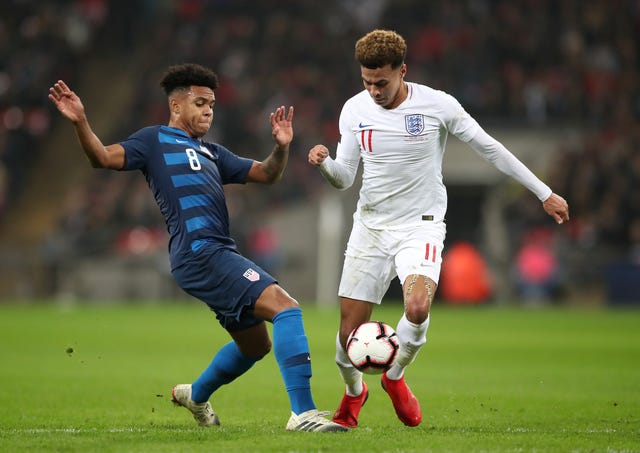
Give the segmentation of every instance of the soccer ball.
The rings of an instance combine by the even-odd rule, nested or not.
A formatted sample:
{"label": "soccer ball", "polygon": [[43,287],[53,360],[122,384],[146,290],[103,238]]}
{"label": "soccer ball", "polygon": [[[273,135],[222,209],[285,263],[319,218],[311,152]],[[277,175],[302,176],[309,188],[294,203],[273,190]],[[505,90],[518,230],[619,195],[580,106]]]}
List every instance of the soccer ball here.
{"label": "soccer ball", "polygon": [[377,321],[370,321],[362,324],[353,330],[347,339],[346,350],[347,355],[351,363],[360,371],[367,374],[381,374],[390,368],[396,358],[399,347],[397,336],[393,328],[383,322]]}

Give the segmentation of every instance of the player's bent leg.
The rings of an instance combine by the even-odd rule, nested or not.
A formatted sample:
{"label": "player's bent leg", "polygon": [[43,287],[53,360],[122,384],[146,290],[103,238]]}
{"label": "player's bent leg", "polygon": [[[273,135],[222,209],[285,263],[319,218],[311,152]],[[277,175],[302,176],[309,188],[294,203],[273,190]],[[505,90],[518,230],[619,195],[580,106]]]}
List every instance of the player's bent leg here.
{"label": "player's bent leg", "polygon": [[408,276],[403,284],[405,311],[397,326],[396,331],[400,345],[400,349],[394,365],[382,375],[381,383],[384,390],[389,394],[397,416],[407,426],[417,426],[421,422],[422,414],[419,402],[406,383],[404,377],[404,370],[416,357],[420,348],[426,343],[426,334],[430,319],[429,313],[436,286],[435,282],[426,276],[414,274]]}
{"label": "player's bent leg", "polygon": [[[224,345],[216,354],[210,364],[192,384],[182,384],[175,386],[172,390],[172,400],[174,404],[184,407],[191,411],[196,421],[202,426],[220,425],[219,419],[208,401],[212,394],[221,386],[231,382],[251,368],[253,364],[269,352],[271,345],[264,321],[257,325],[244,330],[230,333],[235,340]],[[250,356],[242,351],[246,351],[253,356]]]}
{"label": "player's bent leg", "polygon": [[303,329],[301,310],[297,308],[292,308],[278,313],[273,319],[274,352],[289,396],[291,407],[291,416],[285,428],[290,431],[302,431],[335,432],[348,430],[345,427],[325,418],[328,412],[321,412],[317,410],[310,391],[311,363],[308,341]]}
{"label": "player's bent leg", "polygon": [[[270,343],[267,336],[267,344],[258,349],[255,345],[254,350],[261,352],[253,358],[242,352],[240,345],[236,341],[232,341],[226,344],[217,352],[209,366],[202,373],[192,385],[192,396],[193,401],[200,403],[208,401],[211,396],[219,387],[230,383],[247,371],[259,360],[267,353],[270,347]],[[250,335],[249,331],[262,329],[266,330],[263,322],[261,326],[256,326],[249,329],[241,334],[236,332],[231,335],[235,338],[254,338],[254,343],[258,344],[259,335],[257,339],[255,336]]]}
{"label": "player's bent leg", "polygon": [[219,418],[208,401],[201,403],[194,402],[191,397],[192,392],[192,388],[191,384],[180,384],[172,387],[172,402],[178,406],[184,407],[190,411],[197,422],[201,426],[207,427],[220,425]]}
{"label": "player's bent leg", "polygon": [[387,377],[387,373],[383,373],[381,381],[382,387],[390,397],[397,416],[405,425],[412,427],[419,425],[422,419],[422,412],[418,401],[407,385],[403,377],[398,380],[392,380]]}
{"label": "player's bent leg", "polygon": [[255,315],[273,322],[273,349],[289,399],[291,407],[291,415],[286,426],[286,430],[301,431],[319,431],[323,432],[344,431],[347,429],[324,417],[327,413],[318,411],[313,400],[310,387],[311,369],[311,360],[308,342],[305,332],[302,317],[302,311],[295,300],[290,297],[284,290],[277,285],[271,285],[263,291],[255,305]]}

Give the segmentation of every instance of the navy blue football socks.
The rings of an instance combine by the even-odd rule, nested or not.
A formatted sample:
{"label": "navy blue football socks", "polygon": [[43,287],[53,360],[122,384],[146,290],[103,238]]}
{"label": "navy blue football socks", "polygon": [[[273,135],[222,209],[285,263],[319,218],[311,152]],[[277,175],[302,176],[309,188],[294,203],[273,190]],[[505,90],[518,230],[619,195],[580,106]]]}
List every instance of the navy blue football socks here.
{"label": "navy blue football socks", "polygon": [[192,385],[192,400],[197,403],[206,402],[214,391],[224,384],[228,384],[251,368],[257,360],[244,355],[238,348],[235,342],[231,341],[222,347],[215,356],[208,367]]}
{"label": "navy blue football socks", "polygon": [[308,341],[304,329],[302,318],[302,310],[296,307],[282,311],[273,318],[273,347],[276,360],[280,369],[290,401],[292,411],[297,414],[316,408],[310,389],[310,380],[312,373]]}

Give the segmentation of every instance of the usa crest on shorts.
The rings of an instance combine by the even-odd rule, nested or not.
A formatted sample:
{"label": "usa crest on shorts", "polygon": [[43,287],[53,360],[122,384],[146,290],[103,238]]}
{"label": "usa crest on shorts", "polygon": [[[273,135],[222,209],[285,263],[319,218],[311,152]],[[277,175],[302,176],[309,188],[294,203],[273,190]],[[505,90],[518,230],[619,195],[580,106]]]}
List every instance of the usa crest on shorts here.
{"label": "usa crest on shorts", "polygon": [[244,272],[243,276],[250,281],[253,282],[260,280],[260,274],[256,271],[250,268]]}
{"label": "usa crest on shorts", "polygon": [[418,135],[424,131],[424,119],[422,114],[412,114],[410,115],[405,115],[405,127],[407,132],[412,135]]}

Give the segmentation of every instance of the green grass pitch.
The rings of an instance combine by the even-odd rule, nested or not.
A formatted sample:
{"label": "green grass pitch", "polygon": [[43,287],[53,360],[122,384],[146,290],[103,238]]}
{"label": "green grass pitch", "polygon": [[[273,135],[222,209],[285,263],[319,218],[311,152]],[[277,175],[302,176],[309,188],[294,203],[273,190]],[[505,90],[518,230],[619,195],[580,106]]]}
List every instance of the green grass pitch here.
{"label": "green grass pitch", "polygon": [[[198,428],[187,411],[170,404],[170,389],[173,384],[191,382],[208,364],[215,350],[229,339],[210,312],[198,301],[182,301],[172,304],[59,307],[51,304],[0,305],[0,451],[15,452],[379,452],[509,452],[640,451],[640,310],[620,309],[453,307],[438,304],[433,307],[428,343],[405,376],[423,406],[423,423],[415,429],[402,426],[376,376],[366,376],[371,396],[361,412],[360,427],[347,433],[291,433],[284,430],[289,414],[287,398],[272,353],[232,384],[221,388],[211,399],[223,425],[212,429]],[[319,409],[334,411],[344,390],[333,360],[338,311],[302,303],[313,362],[312,390]],[[387,302],[374,311],[374,317],[395,326],[402,306]]]}

